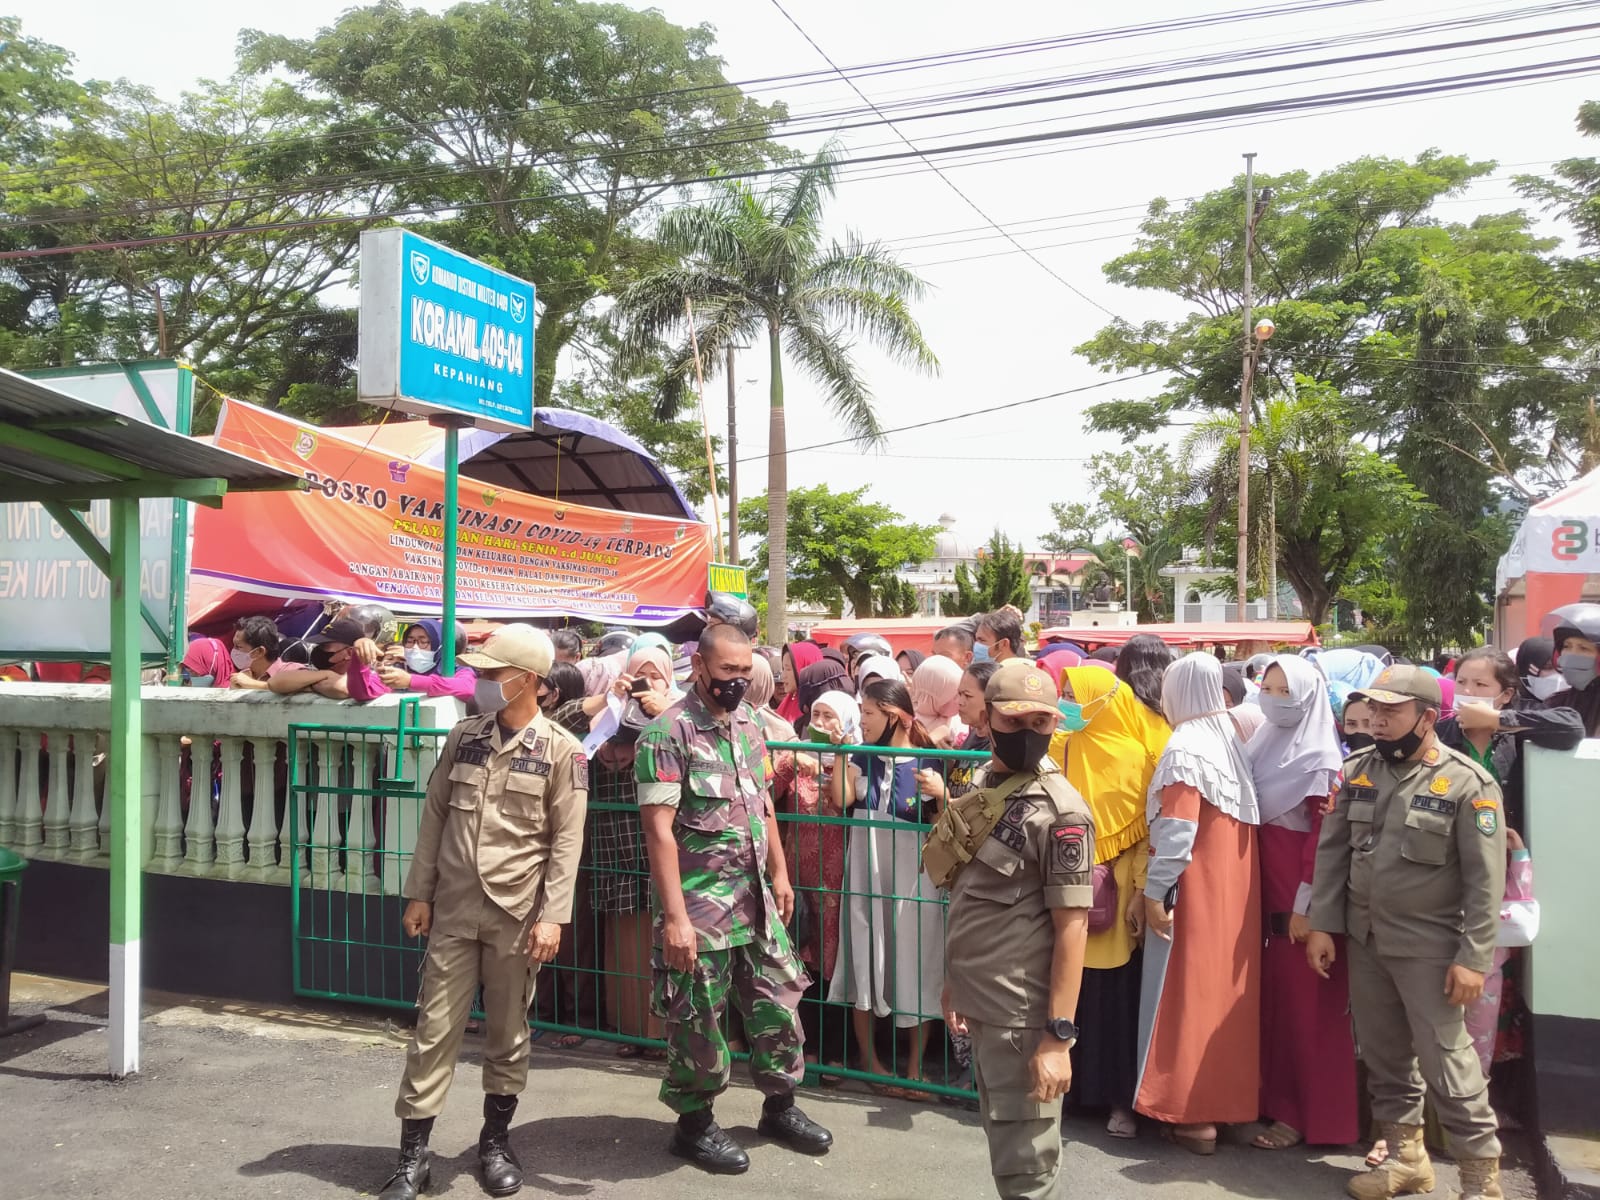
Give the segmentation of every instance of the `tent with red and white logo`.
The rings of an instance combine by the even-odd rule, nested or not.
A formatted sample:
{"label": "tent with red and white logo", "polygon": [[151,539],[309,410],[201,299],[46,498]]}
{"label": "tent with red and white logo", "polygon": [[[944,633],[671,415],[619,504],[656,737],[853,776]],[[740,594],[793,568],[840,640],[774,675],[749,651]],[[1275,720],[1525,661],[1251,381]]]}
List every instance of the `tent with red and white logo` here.
{"label": "tent with red and white logo", "polygon": [[1541,617],[1553,609],[1579,600],[1600,600],[1600,469],[1583,476],[1563,490],[1531,507],[1497,567],[1496,641],[1508,646],[1538,633]]}

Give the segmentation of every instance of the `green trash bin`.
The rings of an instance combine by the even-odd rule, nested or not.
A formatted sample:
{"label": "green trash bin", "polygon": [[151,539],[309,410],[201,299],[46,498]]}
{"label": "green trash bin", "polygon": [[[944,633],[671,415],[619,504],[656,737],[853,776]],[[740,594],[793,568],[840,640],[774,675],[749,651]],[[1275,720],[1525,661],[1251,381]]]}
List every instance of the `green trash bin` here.
{"label": "green trash bin", "polygon": [[41,1025],[45,1019],[42,1014],[11,1020],[10,1013],[11,976],[16,956],[20,912],[21,876],[28,864],[27,860],[4,847],[0,847],[0,1038]]}

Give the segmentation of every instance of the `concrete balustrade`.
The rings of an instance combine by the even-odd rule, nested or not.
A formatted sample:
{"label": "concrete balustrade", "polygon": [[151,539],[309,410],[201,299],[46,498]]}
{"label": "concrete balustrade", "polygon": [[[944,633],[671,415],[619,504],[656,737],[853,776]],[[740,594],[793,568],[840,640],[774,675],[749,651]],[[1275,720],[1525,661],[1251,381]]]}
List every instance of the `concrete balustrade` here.
{"label": "concrete balustrade", "polygon": [[[146,871],[287,885],[292,857],[286,775],[278,771],[279,756],[287,754],[290,724],[332,727],[296,738],[299,780],[337,791],[302,797],[301,840],[312,846],[301,861],[302,879],[319,888],[397,895],[417,821],[416,799],[393,801],[378,794],[381,774],[426,782],[435,760],[434,738],[397,747],[398,695],[361,705],[305,696],[282,697],[256,691],[147,687],[143,689],[142,864]],[[109,687],[102,685],[0,685],[0,844],[31,858],[105,866],[109,829],[102,762],[110,721]],[[419,721],[424,728],[448,728],[464,714],[458,701],[422,700]],[[187,751],[192,763],[185,794],[182,762]]]}

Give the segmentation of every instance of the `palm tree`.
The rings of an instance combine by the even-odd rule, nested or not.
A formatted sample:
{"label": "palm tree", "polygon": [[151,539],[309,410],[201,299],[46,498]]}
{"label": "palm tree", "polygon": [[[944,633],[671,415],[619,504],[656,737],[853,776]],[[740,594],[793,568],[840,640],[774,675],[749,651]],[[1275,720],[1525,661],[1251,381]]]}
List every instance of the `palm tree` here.
{"label": "palm tree", "polygon": [[[824,388],[826,402],[853,435],[868,445],[882,444],[883,435],[871,394],[851,354],[856,336],[864,336],[896,361],[935,374],[939,366],[906,302],[923,297],[927,285],[878,243],[864,242],[852,232],[843,243],[823,240],[823,210],[835,189],[838,148],[831,144],[777,185],[759,194],[743,181],[726,181],[710,202],[669,212],[658,226],[657,241],[683,261],[651,274],[626,288],[617,307],[628,351],[643,357],[686,328],[691,305],[701,361],[716,363],[727,346],[766,334],[770,359],[770,411],[768,473],[768,639],[777,645],[786,640],[788,503],[783,370],[785,353]],[[671,356],[661,390],[660,415],[671,418],[681,406],[694,368],[691,344],[685,339]]]}

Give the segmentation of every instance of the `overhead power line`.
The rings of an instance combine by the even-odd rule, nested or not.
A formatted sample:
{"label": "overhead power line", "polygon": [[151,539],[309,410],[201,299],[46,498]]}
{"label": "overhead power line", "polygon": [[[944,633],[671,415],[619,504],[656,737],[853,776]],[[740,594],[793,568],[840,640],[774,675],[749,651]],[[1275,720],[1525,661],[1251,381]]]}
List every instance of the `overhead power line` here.
{"label": "overhead power line", "polygon": [[[1424,82],[1388,84],[1110,122],[1003,137],[846,157],[840,165],[854,167],[1036,145],[1121,133],[1200,124],[1241,117],[1246,124],[1265,120],[1274,114],[1360,107],[1397,99],[1414,99],[1519,84],[1544,82],[1590,74],[1600,62],[1600,56],[1583,56],[1445,77]],[[129,249],[199,240],[365,222],[408,215],[438,215],[435,205],[280,222],[269,222],[61,246],[0,252],[0,261],[38,258],[115,249]],[[676,186],[765,178],[804,169],[803,165],[781,164],[680,180]],[[553,200],[603,196],[604,192],[592,189],[577,189],[529,199]],[[450,205],[453,213],[505,203],[499,200]]]}
{"label": "overhead power line", "polygon": [[[785,118],[777,122],[734,123],[717,128],[707,141],[661,139],[659,144],[556,159],[542,150],[513,154],[494,163],[469,167],[442,161],[423,167],[407,165],[310,177],[294,181],[199,193],[165,205],[130,205],[120,209],[79,209],[7,223],[19,227],[137,216],[220,203],[244,203],[273,197],[298,198],[324,190],[336,191],[423,180],[431,174],[450,179],[522,169],[560,172],[655,154],[707,151],[754,145],[774,138],[801,138],[892,124],[892,120],[942,119],[1154,89],[1170,89],[1198,83],[1311,70],[1363,61],[1377,61],[1598,30],[1600,23],[1520,32],[1454,42],[1434,42],[1369,53],[1241,68],[1236,64],[1257,57],[1281,57],[1314,49],[1490,24],[1502,24],[1533,14],[1596,7],[1600,0],[1564,0],[1557,4],[1498,13],[1461,16],[1450,20],[1263,47],[1248,51],[1137,64],[1124,68],[1049,78],[1019,86],[1027,90],[1133,79],[1137,82],[1025,97],[996,103],[950,107],[954,101],[1000,96],[1016,91],[1016,87],[988,87],[975,92],[943,93],[890,105],[873,104]],[[114,170],[75,179],[51,179],[49,172],[77,167],[44,168],[43,180],[64,188],[126,173],[142,162],[160,159],[165,171],[186,157],[182,155],[132,156]],[[490,117],[481,114],[471,119],[453,118],[448,124],[455,131],[484,129]],[[1234,69],[1174,77],[1174,70],[1232,63]],[[944,104],[926,111],[908,111],[892,119],[886,110]],[[285,139],[283,143],[262,143],[280,151],[297,139]],[[227,164],[212,165],[208,149],[207,167],[216,171]],[[239,158],[236,165],[252,165],[249,159]],[[534,110],[526,115],[547,115],[546,110]],[[1159,78],[1138,81],[1140,76],[1153,74]],[[234,153],[253,144],[244,142]]]}

